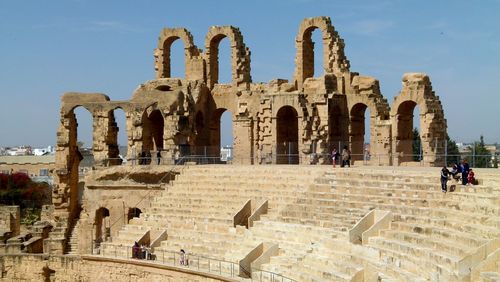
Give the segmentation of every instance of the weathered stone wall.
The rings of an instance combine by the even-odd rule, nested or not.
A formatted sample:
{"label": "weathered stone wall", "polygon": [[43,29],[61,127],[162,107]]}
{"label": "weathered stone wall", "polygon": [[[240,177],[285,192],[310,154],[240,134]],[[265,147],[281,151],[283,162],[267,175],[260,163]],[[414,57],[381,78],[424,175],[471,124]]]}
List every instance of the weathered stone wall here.
{"label": "weathered stone wall", "polygon": [[[267,83],[252,83],[250,52],[239,29],[231,26],[216,26],[210,28],[205,38],[205,50],[198,49],[189,30],[182,28],[162,29],[155,54],[156,79],[143,83],[137,88],[129,101],[113,102],[104,94],[67,93],[62,97],[61,120],[58,133],[55,186],[53,196],[55,208],[54,220],[60,223],[62,238],[67,237],[67,228],[78,209],[77,192],[79,154],[77,146],[77,123],[73,110],[77,107],[85,107],[93,117],[93,150],[97,167],[121,164],[113,160],[117,155],[117,126],[112,112],[120,107],[126,114],[129,165],[138,164],[136,159],[142,152],[155,157],[158,151],[162,157],[162,164],[172,164],[184,155],[207,155],[216,160],[220,153],[220,119],[223,112],[230,111],[233,123],[233,142],[235,162],[249,164],[281,163],[322,164],[331,163],[330,153],[333,147],[351,147],[354,161],[366,161],[364,155],[365,131],[370,133],[372,163],[380,165],[400,165],[411,160],[412,116],[416,104],[420,107],[422,141],[426,165],[441,165],[440,149],[432,145],[437,140],[444,140],[446,136],[446,122],[439,99],[432,90],[429,77],[423,73],[403,75],[403,89],[391,108],[380,91],[379,80],[350,71],[350,65],[344,53],[344,42],[332,25],[328,16],[302,20],[296,40],[295,70],[292,81],[277,78]],[[186,71],[184,78],[171,78],[170,47],[178,39],[184,44]],[[225,37],[230,41],[231,59],[231,83],[219,84],[219,44]],[[310,36],[316,28],[322,32],[324,74],[314,74],[314,44]],[[365,128],[365,112],[370,110],[370,128]]]}
{"label": "weathered stone wall", "polygon": [[[3,232],[11,232],[10,236],[12,237],[20,234],[20,207],[18,206],[0,206],[0,230]],[[0,234],[1,237],[4,234]]]}
{"label": "weathered stone wall", "polygon": [[64,257],[36,255],[9,255],[5,256],[0,256],[0,266],[2,270],[2,274],[0,281],[113,281],[208,281],[236,281],[214,275],[200,273],[187,269],[144,263],[137,261],[118,260],[87,257]]}

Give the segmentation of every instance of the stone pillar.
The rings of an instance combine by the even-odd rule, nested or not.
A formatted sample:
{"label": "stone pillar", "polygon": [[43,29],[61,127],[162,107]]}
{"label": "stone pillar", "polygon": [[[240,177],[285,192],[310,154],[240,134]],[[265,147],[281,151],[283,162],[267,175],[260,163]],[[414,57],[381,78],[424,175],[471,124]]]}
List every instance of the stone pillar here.
{"label": "stone pillar", "polygon": [[253,120],[251,117],[241,116],[237,116],[233,121],[233,137],[234,141],[233,146],[233,158],[237,164],[254,164],[254,153],[252,144],[254,139],[253,134]]}
{"label": "stone pillar", "polygon": [[107,112],[100,110],[94,112],[93,117],[93,149],[94,163],[96,167],[103,166],[107,166],[109,159],[109,150],[107,142],[110,130],[110,124],[108,114]]}

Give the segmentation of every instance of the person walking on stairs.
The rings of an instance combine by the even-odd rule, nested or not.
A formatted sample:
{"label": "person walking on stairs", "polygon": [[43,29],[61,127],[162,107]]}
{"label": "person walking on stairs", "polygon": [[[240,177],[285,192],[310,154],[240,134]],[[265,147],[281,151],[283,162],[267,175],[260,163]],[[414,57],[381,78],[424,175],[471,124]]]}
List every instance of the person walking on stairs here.
{"label": "person walking on stairs", "polygon": [[448,178],[450,173],[446,166],[444,166],[441,171],[441,189],[443,193],[446,193],[447,191],[447,184]]}

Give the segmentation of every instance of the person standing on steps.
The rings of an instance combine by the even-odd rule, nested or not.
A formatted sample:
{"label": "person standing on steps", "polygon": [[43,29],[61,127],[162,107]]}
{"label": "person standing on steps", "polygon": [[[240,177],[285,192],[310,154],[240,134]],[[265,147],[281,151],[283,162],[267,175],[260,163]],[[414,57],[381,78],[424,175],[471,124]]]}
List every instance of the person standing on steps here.
{"label": "person standing on steps", "polygon": [[470,167],[469,166],[466,159],[463,159],[463,160],[460,166],[461,167],[462,177],[462,185],[467,185],[468,181],[468,176]]}
{"label": "person standing on steps", "polygon": [[158,149],[157,154],[156,152],[157,161],[157,165],[160,165],[161,163],[161,149]]}
{"label": "person standing on steps", "polygon": [[347,165],[349,168],[350,166],[350,152],[347,146],[344,146],[341,156],[342,156],[342,163],[341,167],[345,167]]}
{"label": "person standing on steps", "polygon": [[339,156],[339,154],[336,148],[337,147],[334,147],[331,154],[332,161],[333,167],[334,169],[336,166],[337,160]]}
{"label": "person standing on steps", "polygon": [[447,184],[448,178],[450,173],[446,166],[444,166],[441,171],[441,189],[443,193],[446,193],[447,191]]}

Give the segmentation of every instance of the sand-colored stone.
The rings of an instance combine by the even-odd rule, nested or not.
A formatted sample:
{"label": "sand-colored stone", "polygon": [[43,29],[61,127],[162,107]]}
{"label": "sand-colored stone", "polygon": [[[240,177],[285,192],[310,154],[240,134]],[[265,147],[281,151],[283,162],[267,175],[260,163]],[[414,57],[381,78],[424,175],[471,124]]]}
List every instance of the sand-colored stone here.
{"label": "sand-colored stone", "polygon": [[[344,43],[326,16],[303,20],[296,41],[295,69],[292,80],[274,79],[267,83],[252,83],[249,50],[239,29],[231,26],[210,27],[205,39],[205,50],[198,49],[189,30],[182,28],[167,28],[161,31],[157,48],[154,52],[156,79],[140,84],[129,101],[112,101],[102,93],[67,93],[63,95],[58,129],[53,210],[47,209],[43,217],[55,226],[44,243],[44,252],[55,254],[71,253],[82,256],[82,262],[53,266],[62,281],[69,275],[92,281],[102,279],[85,272],[98,272],[100,268],[84,257],[91,253],[98,253],[104,267],[114,265],[120,270],[104,274],[107,280],[135,279],[165,279],[163,275],[181,279],[177,270],[158,276],[151,269],[138,271],[136,267],[122,261],[107,261],[111,255],[126,260],[131,256],[130,248],[134,241],[150,244],[155,254],[166,261],[176,261],[171,255],[183,247],[194,257],[210,257],[240,265],[237,274],[243,277],[264,275],[263,281],[274,281],[265,273],[277,273],[299,281],[471,281],[472,277],[494,278],[500,228],[499,175],[485,172],[477,188],[459,187],[451,194],[440,193],[436,168],[404,168],[410,161],[414,106],[419,106],[425,166],[442,166],[441,149],[433,143],[446,138],[446,122],[439,98],[433,91],[429,77],[422,73],[404,73],[402,90],[390,107],[380,91],[379,80],[352,72],[344,51]],[[232,113],[234,141],[234,162],[241,165],[200,165],[172,166],[187,153],[218,156],[220,151],[220,117],[226,109]],[[96,165],[83,179],[78,173],[77,121],[74,112],[75,107],[87,108],[93,118],[93,149]],[[332,146],[350,145],[355,163],[363,157],[365,130],[370,130],[371,154],[377,157],[377,164],[401,167],[367,167],[333,171],[329,165]],[[119,107],[125,112],[129,163],[123,166],[118,158],[117,127],[113,111]],[[219,84],[218,45],[225,36],[230,40],[232,83]],[[184,78],[171,78],[170,48],[175,39],[184,42],[186,72]],[[314,45],[310,35],[315,28],[323,34],[323,74],[314,75]],[[14,260],[32,263],[40,276],[40,265],[36,257],[5,258],[3,263],[13,267],[7,274],[16,279],[21,268]],[[153,156],[161,150],[161,164],[136,165],[139,152],[148,152]],[[209,272],[211,264],[199,262],[196,276]],[[364,128],[365,110],[370,109],[370,129]],[[128,217],[135,208],[143,212],[137,217]],[[368,216],[372,210],[378,210],[386,216]]]}

